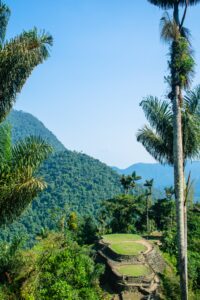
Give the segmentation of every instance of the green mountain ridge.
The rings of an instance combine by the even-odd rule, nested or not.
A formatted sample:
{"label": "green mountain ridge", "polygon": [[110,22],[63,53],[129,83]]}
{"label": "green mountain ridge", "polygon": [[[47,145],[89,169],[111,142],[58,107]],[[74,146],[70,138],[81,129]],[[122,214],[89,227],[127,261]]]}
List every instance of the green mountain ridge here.
{"label": "green mountain ridge", "polygon": [[32,114],[21,111],[13,110],[8,116],[6,120],[8,122],[12,125],[12,138],[14,143],[16,143],[18,139],[23,139],[29,135],[33,135],[40,136],[46,140],[52,145],[56,152],[57,151],[63,151],[67,149],[64,146],[51,131],[46,128],[43,123],[36,118]]}
{"label": "green mountain ridge", "polygon": [[120,176],[104,163],[85,154],[67,150],[64,147],[52,133],[38,120],[30,114],[19,111],[13,111],[7,118],[12,126],[13,141],[23,138],[28,135],[33,135],[38,134],[43,138],[48,140],[51,145],[56,149],[55,153],[47,160],[42,165],[38,173],[46,181],[48,186],[46,190],[39,195],[32,203],[19,220],[15,222],[0,233],[0,237],[7,239],[21,231],[27,234],[33,238],[45,228],[54,229],[62,217],[71,211],[75,211],[80,215],[84,215],[89,214],[95,216],[101,201],[112,197],[121,192],[120,181]]}

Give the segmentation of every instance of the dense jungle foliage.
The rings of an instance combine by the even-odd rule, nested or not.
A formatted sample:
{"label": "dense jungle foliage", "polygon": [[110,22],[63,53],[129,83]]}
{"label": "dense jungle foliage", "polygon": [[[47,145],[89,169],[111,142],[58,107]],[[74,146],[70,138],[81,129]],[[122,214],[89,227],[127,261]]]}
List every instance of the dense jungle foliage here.
{"label": "dense jungle foliage", "polygon": [[31,249],[27,250],[23,250],[20,245],[19,241],[15,239],[10,245],[6,244],[0,244],[0,299],[9,300],[43,300],[52,299],[59,300],[63,299],[92,300],[102,300],[107,298],[99,286],[99,278],[103,271],[103,266],[94,263],[94,254],[90,248],[79,246],[70,236],[70,232],[61,233],[51,232],[48,236],[44,237]]}

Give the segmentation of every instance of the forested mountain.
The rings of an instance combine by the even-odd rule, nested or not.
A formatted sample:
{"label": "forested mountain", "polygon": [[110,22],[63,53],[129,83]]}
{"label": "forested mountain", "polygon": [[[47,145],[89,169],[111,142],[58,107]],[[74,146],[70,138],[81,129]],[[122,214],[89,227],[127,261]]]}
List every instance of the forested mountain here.
{"label": "forested mountain", "polygon": [[[54,153],[42,166],[39,171],[39,175],[44,178],[48,185],[47,189],[43,192],[40,195],[24,213],[19,221],[12,224],[10,230],[15,234],[21,230],[26,232],[34,236],[41,232],[45,228],[53,228],[65,214],[71,211],[75,211],[81,215],[89,214],[94,215],[100,205],[100,201],[111,197],[121,192],[120,181],[120,176],[108,166],[99,161],[84,154],[73,151],[66,150]],[[43,124],[30,114],[22,112],[15,111],[7,118],[13,126],[13,135],[14,141],[29,134],[35,134],[39,133],[42,137],[48,140],[58,150],[62,150],[64,147],[50,131],[45,128]],[[8,228],[0,234],[6,238],[10,236]]]}
{"label": "forested mountain", "polygon": [[57,151],[62,151],[66,150],[62,143],[58,140],[56,136],[44,126],[44,124],[35,117],[29,113],[25,113],[27,112],[13,110],[9,115],[8,114],[7,120],[12,126],[12,138],[14,143],[18,140],[26,137],[30,135],[38,135],[49,142],[54,148]]}
{"label": "forested mountain", "polygon": [[[163,165],[157,163],[153,164],[147,163],[137,163],[139,164],[134,164],[129,167],[125,169],[121,169],[114,167],[112,168],[116,171],[121,175],[122,174],[128,175],[130,174],[134,171],[141,176],[142,176],[142,181],[148,180],[149,178],[153,178],[154,180],[154,185],[156,189],[158,189],[162,190],[164,187],[173,185],[173,168],[167,165],[163,166]],[[186,167],[186,175],[187,177],[190,171],[191,173],[191,177],[194,183],[195,198],[196,200],[200,199],[200,161],[195,161],[193,162],[187,162]]]}

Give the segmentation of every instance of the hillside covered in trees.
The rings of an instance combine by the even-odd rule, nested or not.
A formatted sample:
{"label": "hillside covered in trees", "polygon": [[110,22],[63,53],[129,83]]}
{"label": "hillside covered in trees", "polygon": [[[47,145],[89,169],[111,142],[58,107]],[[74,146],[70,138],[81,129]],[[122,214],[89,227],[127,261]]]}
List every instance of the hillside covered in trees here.
{"label": "hillside covered in trees", "polygon": [[[92,158],[87,155],[73,151],[66,150],[54,152],[48,160],[46,160],[39,170],[38,175],[47,181],[47,189],[38,196],[33,202],[29,208],[25,211],[20,220],[12,224],[10,228],[12,233],[25,232],[34,236],[41,232],[45,228],[54,228],[64,211],[76,211],[79,215],[93,214],[97,213],[101,200],[112,197],[121,191],[119,181],[120,177],[109,167],[97,160]],[[39,120],[28,113],[13,111],[7,118],[11,124],[13,129],[13,140],[16,141],[28,135],[32,135],[39,134],[42,138],[46,140],[57,150],[61,150],[65,148],[57,139]],[[6,238],[10,238],[10,231],[7,227],[1,234]]]}

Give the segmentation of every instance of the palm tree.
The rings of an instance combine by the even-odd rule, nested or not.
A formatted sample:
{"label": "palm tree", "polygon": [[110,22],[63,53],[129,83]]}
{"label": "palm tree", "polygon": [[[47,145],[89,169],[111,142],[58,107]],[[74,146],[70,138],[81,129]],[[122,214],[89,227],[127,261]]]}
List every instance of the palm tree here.
{"label": "palm tree", "polygon": [[144,185],[147,189],[145,194],[146,196],[146,229],[147,233],[150,233],[149,218],[149,209],[150,199],[152,195],[153,179],[149,180],[146,180],[144,184]]}
{"label": "palm tree", "polygon": [[135,170],[132,174],[132,187],[135,188],[136,186],[136,182],[142,179],[142,177],[136,174]]}
{"label": "palm tree", "polygon": [[[174,193],[174,189],[171,185],[171,187],[167,187],[164,189],[166,198],[169,201],[167,202],[171,202],[173,198]],[[171,231],[173,227],[174,215],[174,208],[175,207],[171,206],[170,213],[170,227]]]}
{"label": "palm tree", "polygon": [[35,196],[46,187],[45,181],[35,175],[35,173],[39,166],[49,155],[52,151],[52,147],[39,137],[30,136],[24,140],[19,141],[16,145],[12,146],[11,141],[11,127],[7,124],[0,127],[0,141],[1,139],[0,148],[0,226],[6,224],[10,223],[19,216]]}
{"label": "palm tree", "polygon": [[[186,258],[186,249],[184,231],[184,186],[183,163],[183,152],[182,129],[181,111],[182,97],[182,91],[189,82],[188,78],[193,70],[194,62],[191,58],[189,51],[189,44],[182,31],[187,11],[188,5],[196,5],[200,0],[147,0],[151,3],[164,9],[173,9],[173,19],[170,25],[166,23],[168,28],[170,27],[174,29],[173,31],[168,31],[168,33],[173,33],[173,35],[163,35],[166,41],[170,42],[170,60],[169,64],[170,74],[170,78],[169,78],[171,90],[169,97],[172,103],[173,111],[173,152],[174,174],[174,180],[176,204],[177,222],[179,242],[179,269],[180,275],[181,299],[188,299],[187,265]],[[184,6],[184,13],[180,21],[179,10],[180,6]],[[163,30],[162,33],[167,31]]]}
{"label": "palm tree", "polygon": [[130,175],[122,175],[120,179],[120,181],[124,189],[125,194],[127,194],[128,193],[130,189],[134,189],[136,186],[136,181],[141,180],[141,176],[138,176],[135,171]]}
{"label": "palm tree", "polygon": [[174,194],[174,189],[171,185],[170,187],[165,187],[164,192],[165,190],[165,193],[166,199],[170,201],[172,198]]}
{"label": "palm tree", "polygon": [[16,95],[20,92],[27,79],[30,75],[34,68],[48,58],[49,54],[49,46],[51,46],[53,41],[52,36],[44,32],[38,33],[38,30],[35,28],[29,31],[24,31],[19,35],[9,41],[5,40],[7,26],[10,16],[10,11],[8,7],[0,0],[0,123],[4,119],[12,107],[16,99]]}

